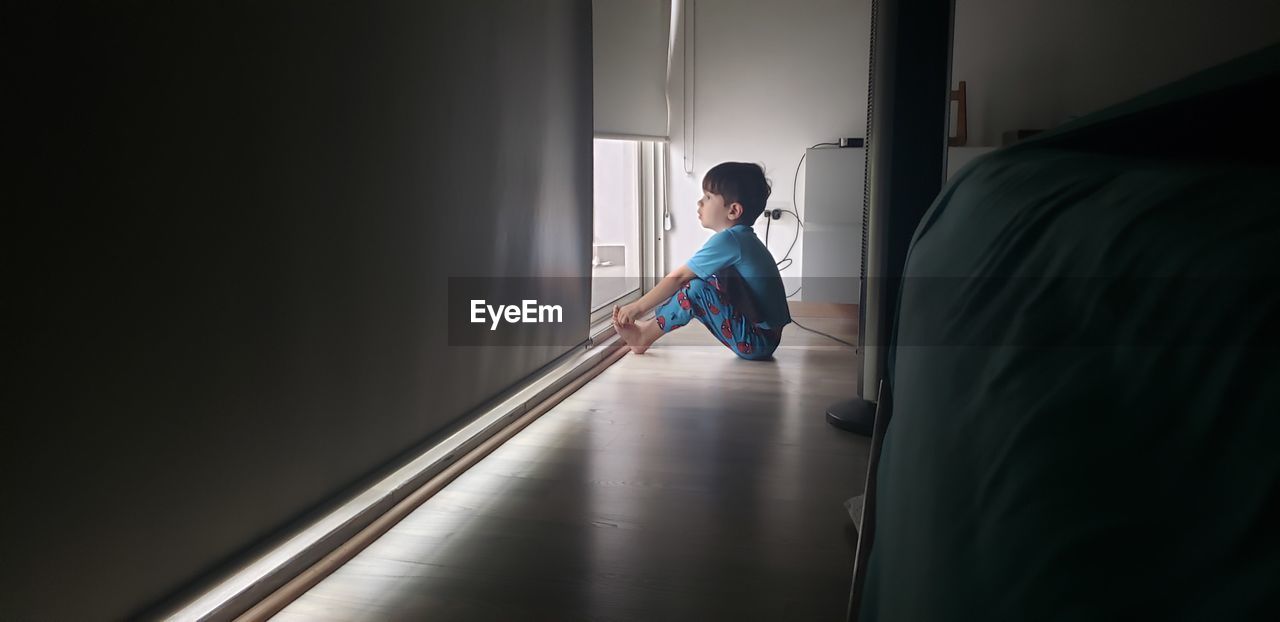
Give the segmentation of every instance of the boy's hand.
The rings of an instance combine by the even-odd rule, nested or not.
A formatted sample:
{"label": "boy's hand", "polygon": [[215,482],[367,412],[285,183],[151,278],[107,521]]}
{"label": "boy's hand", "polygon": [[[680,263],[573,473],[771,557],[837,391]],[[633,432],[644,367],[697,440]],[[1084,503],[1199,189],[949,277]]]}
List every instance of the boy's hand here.
{"label": "boy's hand", "polygon": [[613,311],[613,320],[616,325],[623,326],[628,326],[633,324],[639,314],[632,305],[619,306],[615,305]]}

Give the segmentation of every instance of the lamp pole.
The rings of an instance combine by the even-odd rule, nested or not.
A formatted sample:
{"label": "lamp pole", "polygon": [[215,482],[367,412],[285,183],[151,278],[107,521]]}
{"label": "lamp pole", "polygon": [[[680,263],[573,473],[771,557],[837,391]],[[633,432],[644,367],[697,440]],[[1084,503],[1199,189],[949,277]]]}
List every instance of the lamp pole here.
{"label": "lamp pole", "polygon": [[874,428],[875,393],[889,372],[889,345],[893,334],[896,305],[907,251],[917,225],[941,188],[945,178],[950,92],[950,73],[954,0],[872,0],[866,167],[866,190],[864,196],[863,274],[860,300],[858,397],[831,405],[826,418],[834,426],[868,436]]}

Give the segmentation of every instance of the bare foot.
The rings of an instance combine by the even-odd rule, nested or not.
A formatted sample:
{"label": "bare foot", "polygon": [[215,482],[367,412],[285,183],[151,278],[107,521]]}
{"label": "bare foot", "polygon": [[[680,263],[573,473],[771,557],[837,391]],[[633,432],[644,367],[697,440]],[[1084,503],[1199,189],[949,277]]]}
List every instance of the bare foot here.
{"label": "bare foot", "polygon": [[615,329],[619,335],[628,345],[633,353],[642,355],[649,345],[644,342],[639,321],[631,324],[626,325],[615,323]]}
{"label": "bare foot", "polygon": [[654,320],[644,320],[625,326],[615,324],[615,328],[619,334],[628,345],[634,354],[643,354],[662,334],[662,330]]}

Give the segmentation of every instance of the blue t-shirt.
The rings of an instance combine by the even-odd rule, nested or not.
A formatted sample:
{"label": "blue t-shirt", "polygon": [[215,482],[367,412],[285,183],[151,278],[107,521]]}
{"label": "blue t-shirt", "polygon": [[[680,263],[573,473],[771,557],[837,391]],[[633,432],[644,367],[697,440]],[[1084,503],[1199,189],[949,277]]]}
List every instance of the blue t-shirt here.
{"label": "blue t-shirt", "polygon": [[749,225],[737,224],[715,234],[688,260],[687,265],[699,278],[705,279],[727,267],[733,267],[743,278],[759,312],[763,316],[761,324],[766,328],[780,328],[791,322],[784,286],[772,254],[759,239]]}

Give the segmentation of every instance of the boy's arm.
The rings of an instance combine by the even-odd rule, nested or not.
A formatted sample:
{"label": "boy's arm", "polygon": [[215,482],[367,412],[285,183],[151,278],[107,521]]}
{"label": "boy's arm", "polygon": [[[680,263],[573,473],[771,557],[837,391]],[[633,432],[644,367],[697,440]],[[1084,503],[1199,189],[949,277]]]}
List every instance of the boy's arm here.
{"label": "boy's arm", "polygon": [[665,277],[652,289],[635,302],[614,309],[614,322],[625,325],[630,324],[650,310],[674,295],[685,283],[694,279],[697,275],[684,263],[672,271]]}

